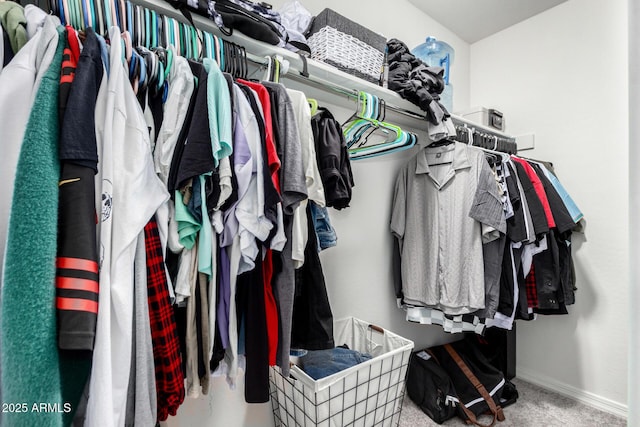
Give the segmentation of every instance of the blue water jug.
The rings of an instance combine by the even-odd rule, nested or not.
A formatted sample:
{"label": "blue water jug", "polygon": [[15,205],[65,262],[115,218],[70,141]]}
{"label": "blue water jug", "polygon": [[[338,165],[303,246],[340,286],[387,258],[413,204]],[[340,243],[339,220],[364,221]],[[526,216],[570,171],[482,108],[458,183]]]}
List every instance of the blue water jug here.
{"label": "blue water jug", "polygon": [[425,43],[420,44],[412,50],[413,54],[427,65],[441,67],[444,69],[444,74],[445,88],[441,95],[441,102],[450,113],[452,111],[453,88],[450,77],[451,66],[454,60],[455,53],[453,48],[445,42],[438,40],[434,37],[430,36],[426,38]]}

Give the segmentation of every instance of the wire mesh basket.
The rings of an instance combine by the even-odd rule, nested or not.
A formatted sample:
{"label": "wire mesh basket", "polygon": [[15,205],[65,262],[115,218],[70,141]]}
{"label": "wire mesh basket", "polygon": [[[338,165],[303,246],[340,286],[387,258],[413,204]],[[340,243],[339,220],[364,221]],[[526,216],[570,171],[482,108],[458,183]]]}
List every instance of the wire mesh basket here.
{"label": "wire mesh basket", "polygon": [[271,400],[276,427],[348,427],[397,426],[399,422],[405,390],[405,381],[409,359],[414,345],[412,341],[358,319],[352,317],[335,322],[334,337],[336,343],[345,344],[351,349],[372,354],[372,359],[319,380],[314,380],[296,366],[292,366],[290,378],[283,377],[278,368],[272,367],[270,371]]}
{"label": "wire mesh basket", "polygon": [[384,60],[384,53],[361,40],[351,35],[329,26],[325,26],[306,39],[311,49],[311,58],[330,64],[344,71],[364,79],[375,83],[379,82],[381,72]]}

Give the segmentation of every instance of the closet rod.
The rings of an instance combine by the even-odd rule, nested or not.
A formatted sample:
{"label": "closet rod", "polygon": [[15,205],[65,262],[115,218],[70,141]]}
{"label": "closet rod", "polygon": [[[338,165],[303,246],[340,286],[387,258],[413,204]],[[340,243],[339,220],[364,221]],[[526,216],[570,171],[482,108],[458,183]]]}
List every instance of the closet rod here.
{"label": "closet rod", "polygon": [[[359,95],[357,90],[347,88],[328,81],[311,76],[307,77],[302,74],[291,73],[292,67],[288,72],[282,77],[300,81],[307,84],[311,84],[322,89],[328,89],[340,94],[353,98],[357,100]],[[515,138],[504,134],[487,126],[466,120],[452,114],[451,119],[455,125],[464,125],[495,137],[505,140],[515,142]],[[426,120],[426,113],[421,115],[415,112],[389,103],[385,101],[386,108],[409,117],[422,120]],[[256,63],[263,65],[267,65],[266,59],[264,62],[256,61]]]}
{"label": "closet rod", "polygon": [[489,134],[496,137],[514,142],[516,142],[516,138],[512,136],[507,135],[497,130],[487,126],[479,123],[466,120],[458,116],[452,115],[451,118],[456,126],[463,126],[473,128],[478,131]]}
{"label": "closet rod", "polygon": [[[358,90],[348,88],[312,75],[306,76],[301,71],[291,65],[286,73],[280,77],[294,80],[326,90],[330,90],[334,92],[357,100],[359,96]],[[510,136],[484,125],[461,118],[452,114],[451,118],[455,125],[464,125],[495,137],[512,142],[516,142],[515,137]],[[422,114],[389,103],[385,100],[386,108],[414,119],[426,120],[426,113]],[[260,57],[247,51],[247,59],[256,65],[266,67],[269,61],[264,57]]]}
{"label": "closet rod", "polygon": [[[351,98],[358,99],[359,95],[358,91],[354,89],[350,89],[345,87],[311,75],[307,76],[303,75],[302,71],[290,66],[286,74],[283,74],[281,77],[299,81],[303,83],[317,87],[324,90],[328,89],[334,92]],[[385,108],[413,118],[425,120],[427,115],[422,115],[410,110],[385,102]],[[247,53],[247,59],[254,64],[261,66],[268,66],[268,61],[265,57],[261,57],[248,52]]]}
{"label": "closet rod", "polygon": [[[334,92],[358,100],[359,94],[357,90],[347,88],[326,80],[315,77],[311,75],[308,77],[304,75],[298,70],[291,66],[287,73],[281,76],[281,77],[299,81],[308,85],[312,85],[322,89],[328,89]],[[512,142],[516,141],[515,137],[508,136],[501,132],[481,124],[469,121],[454,115],[450,116],[455,125],[464,125],[495,137]],[[415,112],[389,103],[385,101],[386,108],[409,117],[422,120],[426,120],[426,113],[422,115]],[[247,52],[247,59],[255,64],[262,66],[267,66],[269,61],[264,58],[256,56]]]}

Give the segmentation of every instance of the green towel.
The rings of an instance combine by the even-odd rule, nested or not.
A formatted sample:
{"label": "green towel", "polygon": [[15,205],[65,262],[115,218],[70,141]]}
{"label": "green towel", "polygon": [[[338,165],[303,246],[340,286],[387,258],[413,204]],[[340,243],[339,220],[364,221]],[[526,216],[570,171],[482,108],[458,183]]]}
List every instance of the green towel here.
{"label": "green towel", "polygon": [[23,7],[12,1],[0,1],[0,21],[10,40],[10,42],[14,55],[27,43],[26,20]]}
{"label": "green towel", "polygon": [[[58,157],[58,93],[64,43],[59,42],[53,61],[42,79],[24,136],[17,168],[7,244],[2,305],[2,389],[3,403],[26,403],[28,410],[24,413],[4,412],[2,420],[3,426],[61,426],[63,422],[64,403],[62,393],[56,331],[55,286],[57,235],[59,162]],[[40,412],[33,409],[58,410],[62,412]],[[64,31],[60,26],[59,37],[63,37]],[[43,407],[41,403],[59,406]]]}

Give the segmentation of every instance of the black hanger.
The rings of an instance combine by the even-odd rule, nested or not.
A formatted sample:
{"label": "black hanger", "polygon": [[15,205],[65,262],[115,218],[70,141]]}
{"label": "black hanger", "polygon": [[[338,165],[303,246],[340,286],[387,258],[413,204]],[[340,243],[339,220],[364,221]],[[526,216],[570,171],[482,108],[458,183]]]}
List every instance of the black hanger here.
{"label": "black hanger", "polygon": [[386,116],[386,100],[375,97],[378,101],[379,108],[378,115],[378,120],[383,122]]}
{"label": "black hanger", "polygon": [[237,77],[238,77],[242,75],[242,66],[240,63],[240,48],[237,44],[233,43],[233,63],[235,68],[234,70],[235,72],[231,75]]}
{"label": "black hanger", "polygon": [[270,69],[270,72],[268,77],[268,81],[273,82],[275,81],[275,77],[277,68],[278,66],[278,62],[277,58],[273,57],[272,58],[272,65]]}
{"label": "black hanger", "polygon": [[162,16],[158,15],[157,23],[158,25],[158,46],[166,47],[165,21]]}
{"label": "black hanger", "polygon": [[248,74],[248,70],[247,55],[246,50],[244,46],[240,47],[242,59],[242,67],[241,78],[246,79]]}
{"label": "black hanger", "polygon": [[235,47],[233,43],[229,42],[228,41],[227,47],[228,45],[227,57],[230,67],[229,71],[231,75],[235,75],[236,70],[235,55]]}
{"label": "black hanger", "polygon": [[455,142],[454,140],[447,138],[442,138],[442,139],[435,141],[434,141],[427,145],[430,147],[436,147],[449,145]]}
{"label": "black hanger", "polygon": [[247,55],[246,50],[244,46],[240,46],[242,61],[241,60],[242,65],[242,69],[241,76],[242,78],[246,79],[248,75],[248,68]]}
{"label": "black hanger", "polygon": [[356,105],[356,109],[346,121],[341,124],[341,127],[344,127],[345,125],[353,120],[357,119],[361,117],[361,112],[362,104],[367,102],[366,98],[363,97],[363,93],[359,93],[357,98]]}
{"label": "black hanger", "polygon": [[224,72],[231,73],[230,49],[229,44],[226,40],[222,39],[221,38],[223,48],[224,66]]}
{"label": "black hanger", "polygon": [[229,56],[231,64],[231,75],[236,76],[237,74],[237,66],[236,51],[236,47],[235,43],[229,43],[230,49]]}
{"label": "black hanger", "polygon": [[494,153],[486,152],[484,153],[487,160],[490,166],[493,167],[498,164],[499,164],[499,156],[495,155]]}

